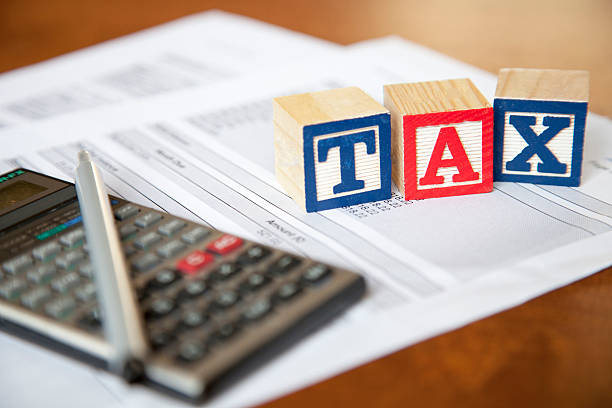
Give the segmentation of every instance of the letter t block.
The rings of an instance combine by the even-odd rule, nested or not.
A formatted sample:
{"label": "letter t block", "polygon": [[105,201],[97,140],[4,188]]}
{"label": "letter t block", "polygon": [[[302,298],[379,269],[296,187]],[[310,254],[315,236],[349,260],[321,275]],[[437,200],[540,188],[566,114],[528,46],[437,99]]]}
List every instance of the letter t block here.
{"label": "letter t block", "polygon": [[392,175],[394,181],[406,199],[420,199],[478,193],[491,192],[493,187],[492,159],[493,151],[493,108],[468,78],[439,81],[386,85],[384,89],[385,106],[390,110],[392,121]]}
{"label": "letter t block", "polygon": [[357,87],[351,87],[275,98],[273,102],[275,169],[277,180],[286,191],[305,211],[311,212],[391,198],[390,129],[390,116],[389,111]]}
{"label": "letter t block", "polygon": [[589,75],[587,71],[552,70],[532,69],[502,69],[499,73],[494,105],[494,181],[508,181],[569,186],[580,186],[585,125],[588,107],[589,85]]}

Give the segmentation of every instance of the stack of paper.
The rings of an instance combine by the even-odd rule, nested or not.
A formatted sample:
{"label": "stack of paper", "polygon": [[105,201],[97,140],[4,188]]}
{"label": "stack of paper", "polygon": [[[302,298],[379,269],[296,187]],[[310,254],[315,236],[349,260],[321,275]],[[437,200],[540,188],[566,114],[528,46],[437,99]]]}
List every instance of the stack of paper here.
{"label": "stack of paper", "polygon": [[[574,188],[496,182],[493,193],[419,201],[406,201],[396,192],[389,200],[305,215],[277,184],[273,172],[271,97],[321,89],[357,85],[381,101],[383,83],[470,77],[491,101],[497,79],[490,74],[393,36],[342,47],[244,18],[211,11],[0,76],[0,134],[5,143],[0,154],[0,170],[23,166],[72,181],[77,151],[86,146],[101,168],[110,193],[277,247],[360,271],[368,278],[369,293],[357,306],[210,402],[208,406],[235,406],[255,404],[282,395],[413,343],[481,318],[612,265],[612,121],[594,114],[588,116],[582,186]],[[0,333],[1,387],[3,406],[81,406],[96,407],[133,406],[152,407],[177,406],[179,402],[142,387],[127,387],[116,377]],[[37,393],[23,392],[36,383]]]}

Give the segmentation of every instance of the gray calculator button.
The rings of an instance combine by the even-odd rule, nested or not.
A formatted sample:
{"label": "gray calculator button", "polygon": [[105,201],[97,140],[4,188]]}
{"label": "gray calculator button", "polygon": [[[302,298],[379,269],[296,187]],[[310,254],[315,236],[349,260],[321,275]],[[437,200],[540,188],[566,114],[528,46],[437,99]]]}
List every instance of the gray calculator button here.
{"label": "gray calculator button", "polygon": [[233,277],[237,274],[242,270],[241,266],[235,262],[223,262],[214,271],[212,276],[217,279],[222,280],[226,280]]}
{"label": "gray calculator button", "polygon": [[90,262],[86,262],[79,267],[79,272],[82,276],[90,278],[93,276],[93,266]]}
{"label": "gray calculator button", "polygon": [[38,247],[33,250],[32,253],[35,258],[43,261],[55,255],[61,251],[61,246],[55,241],[46,244]]}
{"label": "gray calculator button", "polygon": [[13,278],[4,282],[0,286],[0,296],[6,299],[10,300],[18,297],[21,292],[27,288],[27,282],[22,278]]}
{"label": "gray calculator button", "polygon": [[61,292],[65,292],[74,287],[78,284],[80,280],[79,275],[75,272],[71,272],[67,274],[56,278],[51,282],[51,287],[56,291]]}
{"label": "gray calculator button", "polygon": [[3,267],[5,271],[12,274],[16,274],[26,269],[33,264],[33,258],[29,255],[25,254],[20,256],[13,258],[3,263]]}
{"label": "gray calculator button", "polygon": [[291,282],[287,282],[278,289],[276,293],[276,298],[280,300],[285,301],[292,299],[294,296],[298,295],[301,291],[301,287],[297,283]]}
{"label": "gray calculator button", "polygon": [[145,312],[145,318],[147,321],[158,318],[163,317],[169,314],[176,309],[176,305],[172,298],[166,297],[160,297],[155,299],[154,299]]}
{"label": "gray calculator button", "polygon": [[118,209],[114,212],[115,217],[119,220],[122,221],[135,215],[139,212],[138,208],[132,205],[128,204],[127,204]]}
{"label": "gray calculator button", "polygon": [[56,262],[57,266],[65,269],[69,269],[76,264],[82,260],[86,257],[84,252],[79,250],[71,251],[64,254],[56,258]]}
{"label": "gray calculator button", "polygon": [[33,282],[39,284],[44,284],[54,276],[57,270],[54,265],[48,264],[46,265],[42,265],[28,272],[27,275],[28,279]]}
{"label": "gray calculator button", "polygon": [[228,339],[237,333],[240,327],[236,324],[230,323],[226,323],[220,327],[213,333],[209,339],[212,344],[222,342]]}
{"label": "gray calculator button", "polygon": [[267,299],[260,299],[248,307],[243,313],[244,318],[249,321],[253,321],[261,318],[271,311],[272,307],[272,303]]}
{"label": "gray calculator button", "polygon": [[74,293],[78,299],[84,302],[86,302],[95,298],[95,292],[96,294],[95,285],[91,282],[89,282],[85,284],[76,289]]}
{"label": "gray calculator button", "polygon": [[161,240],[163,238],[157,233],[152,231],[152,232],[147,233],[136,240],[134,242],[134,246],[143,250],[148,248]]}
{"label": "gray calculator button", "polygon": [[227,290],[220,293],[215,300],[214,304],[218,307],[222,309],[228,308],[232,306],[237,303],[239,299],[239,294],[231,290]]}
{"label": "gray calculator button", "polygon": [[207,320],[207,316],[202,310],[192,309],[184,311],[180,319],[180,324],[184,327],[188,329],[193,329],[203,325]]}
{"label": "gray calculator button", "polygon": [[54,318],[59,319],[67,317],[74,309],[76,305],[76,302],[74,298],[65,296],[67,297],[61,297],[51,301],[45,307],[45,312],[50,316]]}
{"label": "gray calculator button", "polygon": [[194,244],[202,240],[210,234],[209,230],[202,227],[197,227],[193,229],[182,235],[182,240],[189,244]]}
{"label": "gray calculator button", "polygon": [[21,303],[30,309],[34,309],[36,308],[51,297],[51,292],[49,288],[42,286],[44,287],[37,287],[27,292],[21,296]]}
{"label": "gray calculator button", "polygon": [[71,247],[75,246],[83,241],[85,237],[85,233],[83,228],[78,228],[74,230],[67,233],[63,235],[60,239],[61,244],[66,246]]}
{"label": "gray calculator button", "polygon": [[307,268],[302,277],[304,281],[310,283],[314,283],[319,281],[331,274],[332,272],[331,268],[327,267],[326,265],[320,264],[316,264]]}
{"label": "gray calculator button", "polygon": [[134,225],[133,224],[129,224],[121,227],[119,231],[121,239],[126,239],[130,236],[138,232],[138,228]]}
{"label": "gray calculator button", "polygon": [[186,222],[183,221],[178,219],[174,219],[158,228],[159,233],[160,233],[166,236],[171,236],[182,229],[186,226]]}
{"label": "gray calculator button", "polygon": [[135,254],[137,251],[137,250],[133,245],[129,244],[127,244],[122,247],[125,257],[128,258]]}
{"label": "gray calculator button", "polygon": [[152,253],[147,253],[142,256],[133,260],[131,264],[134,269],[141,272],[149,270],[155,266],[161,261],[159,257]]}
{"label": "gray calculator button", "polygon": [[150,212],[143,215],[135,220],[135,223],[138,227],[145,228],[150,226],[161,220],[162,216],[161,214],[154,212]]}
{"label": "gray calculator button", "polygon": [[161,256],[165,258],[169,258],[177,254],[186,248],[185,244],[177,240],[173,240],[164,244],[157,249],[157,253]]}
{"label": "gray calculator button", "polygon": [[194,362],[200,359],[205,355],[206,349],[203,341],[193,340],[189,340],[184,342],[179,345],[177,359],[187,362]]}

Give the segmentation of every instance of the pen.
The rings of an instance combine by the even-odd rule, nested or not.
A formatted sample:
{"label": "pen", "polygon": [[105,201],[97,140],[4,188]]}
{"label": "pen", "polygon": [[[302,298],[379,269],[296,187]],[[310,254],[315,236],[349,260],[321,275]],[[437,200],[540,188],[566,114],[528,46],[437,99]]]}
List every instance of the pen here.
{"label": "pen", "polygon": [[101,175],[87,151],[79,151],[78,156],[79,161],[76,171],[76,188],[88,245],[94,271],[94,279],[101,309],[105,337],[112,347],[113,355],[109,364],[110,369],[123,377],[127,382],[138,381],[144,374],[143,360],[148,348],[143,329],[142,321],[129,279],[129,275],[108,198]]}

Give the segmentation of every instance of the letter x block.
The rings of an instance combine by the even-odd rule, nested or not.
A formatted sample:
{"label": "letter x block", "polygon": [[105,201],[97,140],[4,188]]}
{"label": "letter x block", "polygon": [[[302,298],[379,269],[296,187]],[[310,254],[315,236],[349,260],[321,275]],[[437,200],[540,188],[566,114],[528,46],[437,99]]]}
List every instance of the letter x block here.
{"label": "letter x block", "polygon": [[310,212],[390,198],[391,194],[390,141],[390,114],[385,108],[357,87],[351,87],[275,98],[273,104],[275,159],[275,170],[278,181],[293,199],[306,211]]}
{"label": "letter x block", "polygon": [[496,94],[494,102],[494,180],[499,181],[507,181],[570,186],[580,186],[585,124],[588,106],[589,76],[587,71],[542,70],[538,69],[502,69],[499,73]]}
{"label": "letter x block", "polygon": [[488,192],[492,191],[493,119],[493,108],[468,78],[452,80],[386,85],[384,89],[385,106],[390,110],[392,119],[392,170],[394,182],[403,193],[406,200],[449,196]]}

